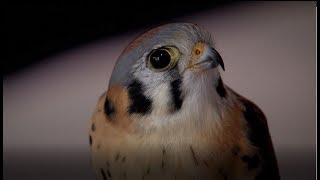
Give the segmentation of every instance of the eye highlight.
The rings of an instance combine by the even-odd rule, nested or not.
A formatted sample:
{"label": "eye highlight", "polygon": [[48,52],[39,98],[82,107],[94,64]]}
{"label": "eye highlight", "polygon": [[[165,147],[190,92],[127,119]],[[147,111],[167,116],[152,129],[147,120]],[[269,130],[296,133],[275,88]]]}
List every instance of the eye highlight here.
{"label": "eye highlight", "polygon": [[163,48],[156,49],[151,51],[151,52],[148,56],[147,66],[153,70],[158,71],[163,71],[171,68],[176,65],[177,61],[178,61],[179,51],[174,47],[161,47]]}

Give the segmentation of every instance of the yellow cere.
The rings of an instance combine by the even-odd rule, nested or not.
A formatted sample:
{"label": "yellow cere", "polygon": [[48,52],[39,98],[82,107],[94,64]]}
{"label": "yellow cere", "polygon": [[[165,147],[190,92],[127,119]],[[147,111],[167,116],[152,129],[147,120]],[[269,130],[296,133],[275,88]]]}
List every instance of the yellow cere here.
{"label": "yellow cere", "polygon": [[192,56],[189,66],[184,70],[188,69],[194,72],[199,72],[203,71],[202,68],[201,68],[196,65],[195,65],[201,56],[203,55],[204,51],[205,44],[201,43],[197,43],[193,48],[192,52]]}
{"label": "yellow cere", "polygon": [[202,43],[198,43],[194,46],[193,50],[193,54],[194,58],[198,58],[199,57],[203,54],[204,50],[204,46],[206,46]]}

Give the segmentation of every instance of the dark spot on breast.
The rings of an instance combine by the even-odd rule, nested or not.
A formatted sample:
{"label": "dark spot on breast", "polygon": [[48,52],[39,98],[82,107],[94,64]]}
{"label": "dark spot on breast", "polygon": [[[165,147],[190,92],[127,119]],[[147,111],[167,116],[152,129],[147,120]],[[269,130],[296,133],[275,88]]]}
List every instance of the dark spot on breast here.
{"label": "dark spot on breast", "polygon": [[199,164],[194,151],[191,145],[190,148],[190,149],[192,157],[196,166],[198,166],[198,164]]}
{"label": "dark spot on breast", "polygon": [[114,106],[113,106],[108,98],[106,98],[104,106],[104,109],[107,116],[111,116],[115,111],[115,110]]}
{"label": "dark spot on breast", "polygon": [[177,111],[181,108],[183,101],[182,93],[181,90],[181,86],[182,82],[181,79],[178,79],[171,82],[171,88],[170,90],[173,101],[174,106],[173,108],[173,112]]}
{"label": "dark spot on breast", "polygon": [[107,180],[107,177],[103,169],[101,168],[100,170],[103,180]]}
{"label": "dark spot on breast", "polygon": [[203,162],[206,167],[209,167],[208,163],[204,160]]}
{"label": "dark spot on breast", "polygon": [[241,158],[243,162],[247,163],[248,169],[248,170],[252,170],[253,169],[258,168],[259,162],[260,162],[259,158],[257,154],[253,155],[252,157],[250,157],[247,155],[242,156]]}
{"label": "dark spot on breast", "polygon": [[89,143],[91,147],[92,144],[92,138],[90,134],[89,139]]}
{"label": "dark spot on breast", "polygon": [[223,98],[224,97],[226,97],[227,93],[222,81],[221,77],[219,77],[216,88],[216,90],[219,95],[219,96]]}
{"label": "dark spot on breast", "polygon": [[124,156],[121,161],[123,164],[125,162],[126,158],[126,156]]}
{"label": "dark spot on breast", "polygon": [[129,113],[137,113],[144,114],[149,113],[151,112],[152,104],[151,100],[144,95],[144,90],[141,83],[137,80],[133,80],[133,81],[128,87],[128,94],[131,101],[131,103],[129,107]]}
{"label": "dark spot on breast", "polygon": [[111,176],[112,178],[111,173],[109,169],[107,169],[107,173],[108,177],[110,177],[111,179]]}
{"label": "dark spot on breast", "polygon": [[161,168],[164,169],[165,165],[164,160],[162,160],[161,164]]}
{"label": "dark spot on breast", "polygon": [[115,161],[119,161],[118,160],[120,156],[120,154],[118,152],[115,157]]}
{"label": "dark spot on breast", "polygon": [[165,165],[164,160],[165,150],[164,146],[162,152],[163,155],[161,164],[161,168],[164,169]]}
{"label": "dark spot on breast", "polygon": [[224,180],[228,180],[228,178],[227,174],[223,174],[223,176]]}
{"label": "dark spot on breast", "polygon": [[236,156],[239,154],[240,150],[239,146],[235,145],[237,146],[234,146],[231,150],[232,154]]}
{"label": "dark spot on breast", "polygon": [[218,172],[223,178],[224,180],[228,180],[228,176],[226,172],[221,169],[219,169]]}
{"label": "dark spot on breast", "polygon": [[149,166],[146,172],[147,176],[150,172],[150,168]]}
{"label": "dark spot on breast", "polygon": [[92,123],[91,128],[92,131],[94,132],[96,128],[95,125],[95,123]]}

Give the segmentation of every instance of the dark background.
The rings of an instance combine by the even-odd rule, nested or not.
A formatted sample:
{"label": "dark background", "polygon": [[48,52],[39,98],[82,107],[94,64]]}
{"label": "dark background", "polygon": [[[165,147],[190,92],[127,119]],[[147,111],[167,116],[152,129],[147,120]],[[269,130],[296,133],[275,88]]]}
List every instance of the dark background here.
{"label": "dark background", "polygon": [[112,36],[131,31],[135,29],[158,24],[180,16],[203,11],[204,10],[229,5],[233,1],[223,0],[216,0],[205,2],[193,1],[181,3],[154,1],[148,3],[144,2],[133,2],[125,3],[124,1],[99,4],[63,4],[48,4],[25,3],[7,4],[2,7],[4,16],[4,30],[6,59],[4,65],[4,76],[8,75],[42,59],[55,53],[63,51],[69,48],[102,38],[106,38]]}

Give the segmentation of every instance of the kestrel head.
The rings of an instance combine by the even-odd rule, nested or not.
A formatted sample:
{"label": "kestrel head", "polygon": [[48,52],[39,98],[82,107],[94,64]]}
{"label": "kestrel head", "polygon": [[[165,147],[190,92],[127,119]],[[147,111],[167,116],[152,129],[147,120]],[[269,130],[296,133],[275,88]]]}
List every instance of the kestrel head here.
{"label": "kestrel head", "polygon": [[[215,104],[214,100],[226,96],[224,87],[220,77],[218,67],[220,66],[224,71],[224,64],[220,55],[213,47],[213,42],[210,33],[201,26],[189,23],[172,23],[157,27],[146,32],[130,43],[120,56],[113,70],[111,78],[109,82],[109,88],[115,85],[119,85],[126,88],[128,91],[130,105],[128,109],[129,114],[133,114],[150,117],[154,116],[155,124],[162,124],[164,120],[159,120],[159,117],[165,117],[169,119],[182,113],[196,111],[200,113],[203,106]],[[161,123],[157,123],[157,121],[162,121]]]}

